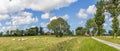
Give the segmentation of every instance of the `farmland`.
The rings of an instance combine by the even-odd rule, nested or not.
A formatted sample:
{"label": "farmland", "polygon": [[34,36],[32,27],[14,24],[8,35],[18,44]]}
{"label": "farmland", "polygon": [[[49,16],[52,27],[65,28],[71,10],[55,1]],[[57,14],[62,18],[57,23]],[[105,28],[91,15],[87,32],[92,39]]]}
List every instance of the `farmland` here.
{"label": "farmland", "polygon": [[0,51],[9,51],[7,50],[12,51],[91,51],[89,50],[93,51],[97,51],[95,50],[100,51],[107,51],[105,50],[114,51],[119,51],[114,48],[108,46],[104,44],[98,42],[94,40],[89,37],[78,37],[80,36],[75,37],[65,36],[66,37],[61,37],[47,36],[26,36],[24,37],[0,37]]}

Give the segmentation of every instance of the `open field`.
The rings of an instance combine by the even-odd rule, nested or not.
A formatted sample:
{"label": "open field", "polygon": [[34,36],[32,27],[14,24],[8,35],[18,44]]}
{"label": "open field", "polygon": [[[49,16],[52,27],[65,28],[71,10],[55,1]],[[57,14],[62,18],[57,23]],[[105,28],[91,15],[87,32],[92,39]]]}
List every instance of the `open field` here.
{"label": "open field", "polygon": [[30,36],[26,37],[0,37],[0,51],[9,51],[7,50],[12,51],[119,51],[117,50],[114,48],[113,48],[101,43],[94,40],[90,37],[78,37],[80,36],[74,37],[70,37],[68,36],[59,38],[52,36]]}

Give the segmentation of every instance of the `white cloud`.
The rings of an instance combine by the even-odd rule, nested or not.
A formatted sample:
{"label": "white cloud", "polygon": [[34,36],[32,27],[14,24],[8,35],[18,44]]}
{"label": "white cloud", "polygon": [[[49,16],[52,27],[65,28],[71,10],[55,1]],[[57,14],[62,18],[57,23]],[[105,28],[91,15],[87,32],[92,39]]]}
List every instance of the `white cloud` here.
{"label": "white cloud", "polygon": [[[30,9],[40,11],[47,12],[55,9],[59,9],[60,8],[69,6],[70,4],[75,2],[78,0],[51,0],[53,1],[49,0],[0,0],[0,6],[1,10],[0,8],[0,13],[7,13],[20,11],[26,9]],[[7,4],[6,5],[6,3],[7,3]]]}
{"label": "white cloud", "polygon": [[50,21],[51,21],[58,18],[55,16],[51,18],[50,17]]}
{"label": "white cloud", "polygon": [[81,21],[79,23],[80,25],[84,25],[82,24],[85,22]]}
{"label": "white cloud", "polygon": [[34,10],[38,10],[46,12],[48,12],[55,9],[60,9],[60,8],[68,6],[72,3],[76,2],[78,0],[51,0],[53,1],[49,0],[32,0],[32,4],[31,2],[29,9],[30,8]]}
{"label": "white cloud", "polygon": [[27,5],[28,5],[26,1],[28,0],[24,1],[26,0],[10,0],[12,1],[8,0],[0,0],[0,6],[1,10],[0,8],[0,13],[11,13],[20,11],[25,9]]}
{"label": "white cloud", "polygon": [[46,28],[49,23],[46,23],[42,22],[41,24],[40,22],[40,26],[45,28],[45,26]]}
{"label": "white cloud", "polygon": [[112,22],[113,18],[110,18],[109,21]]}
{"label": "white cloud", "polygon": [[0,20],[4,20],[10,17],[8,16],[10,15],[5,14],[0,14]]}
{"label": "white cloud", "polygon": [[9,22],[4,23],[7,25],[11,25],[13,24],[9,21]]}
{"label": "white cloud", "polygon": [[13,30],[17,29],[17,26],[8,26],[6,27],[2,27],[0,30],[0,32],[4,32],[8,30]]}
{"label": "white cloud", "polygon": [[92,5],[87,8],[87,13],[91,14],[95,14],[97,9],[96,10],[96,6],[94,5]]}
{"label": "white cloud", "polygon": [[105,28],[107,25],[105,22],[104,24],[103,24]]}
{"label": "white cloud", "polygon": [[[11,18],[9,19],[10,21],[11,22],[6,22],[5,24],[10,26],[4,27],[3,26],[2,30],[11,29],[15,27],[15,26],[18,27],[20,26],[18,25],[22,25],[29,24],[39,21],[37,20],[39,19],[32,17],[32,13],[26,12],[23,11],[26,9],[32,9],[32,10],[45,12],[41,17],[41,18],[45,19],[50,18],[50,20],[57,19],[57,17],[55,16],[51,16],[51,14],[47,13],[46,12],[51,12],[50,11],[58,9],[69,6],[70,4],[75,2],[78,0],[51,0],[53,1],[49,0],[0,0],[0,20],[6,20],[7,18]],[[66,16],[63,18],[68,19],[68,17]],[[9,25],[11,24],[11,26]]]}
{"label": "white cloud", "polygon": [[85,9],[80,9],[80,10],[77,15],[77,17],[82,18],[87,18],[88,14],[87,16]]}
{"label": "white cloud", "polygon": [[38,19],[36,18],[32,18],[32,13],[26,12],[22,12],[17,15],[13,16],[12,17],[12,25],[23,25],[33,23],[38,21]]}
{"label": "white cloud", "polygon": [[0,24],[0,28],[2,26],[1,22]]}
{"label": "white cloud", "polygon": [[108,19],[109,16],[107,15],[105,15],[105,20]]}
{"label": "white cloud", "polygon": [[62,16],[63,19],[68,20],[69,19],[69,15],[65,14],[66,15]]}
{"label": "white cloud", "polygon": [[44,13],[46,14],[42,14],[41,17],[43,19],[47,19],[53,17],[55,15],[48,13]]}

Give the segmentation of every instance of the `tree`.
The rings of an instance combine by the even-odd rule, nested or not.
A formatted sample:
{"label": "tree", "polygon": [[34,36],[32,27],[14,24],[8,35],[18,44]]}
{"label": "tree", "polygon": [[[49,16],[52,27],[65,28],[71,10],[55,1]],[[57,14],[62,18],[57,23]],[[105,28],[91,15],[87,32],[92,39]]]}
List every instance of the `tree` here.
{"label": "tree", "polygon": [[108,31],[109,35],[112,35],[114,33],[112,32],[114,31],[110,30]]}
{"label": "tree", "polygon": [[86,23],[87,34],[91,34],[90,33],[90,29],[94,29],[91,31],[92,32],[92,36],[93,34],[94,36],[97,31],[97,26],[95,22],[95,18],[91,18],[93,19],[88,19]]}
{"label": "tree", "polygon": [[105,19],[104,11],[105,13],[104,8],[104,2],[105,1],[101,0],[99,1],[98,1],[96,5],[97,9],[95,16],[95,21],[97,25],[98,32],[97,33],[99,36],[104,33],[100,32],[103,30],[103,23],[105,22],[104,18]]}
{"label": "tree", "polygon": [[82,35],[82,36],[86,33],[86,29],[82,27],[80,27],[76,28],[75,32],[76,30],[76,35]]}
{"label": "tree", "polygon": [[39,30],[40,35],[44,35],[43,27],[40,27]]}
{"label": "tree", "polygon": [[17,29],[15,31],[16,36],[22,36],[23,34],[23,32],[21,30]]}
{"label": "tree", "polygon": [[58,18],[53,20],[49,23],[51,24],[48,24],[48,29],[54,32],[55,35],[56,33],[56,37],[62,37],[64,33],[67,33],[65,32],[68,28],[69,29],[70,26],[68,25],[67,21],[66,21],[62,18]]}
{"label": "tree", "polygon": [[119,23],[117,17],[119,16],[120,12],[120,0],[109,0],[106,2],[106,6],[105,6],[107,13],[108,11],[111,15],[112,18],[113,16],[112,24],[113,22],[112,26],[113,32],[113,39],[115,36],[116,38],[118,34],[117,33],[119,29]]}
{"label": "tree", "polygon": [[4,35],[3,34],[3,32],[0,32],[0,36]]}
{"label": "tree", "polygon": [[26,34],[30,36],[37,35],[38,33],[38,27],[34,27],[27,29],[27,30]]}
{"label": "tree", "polygon": [[6,36],[9,36],[10,34],[8,29],[6,32]]}

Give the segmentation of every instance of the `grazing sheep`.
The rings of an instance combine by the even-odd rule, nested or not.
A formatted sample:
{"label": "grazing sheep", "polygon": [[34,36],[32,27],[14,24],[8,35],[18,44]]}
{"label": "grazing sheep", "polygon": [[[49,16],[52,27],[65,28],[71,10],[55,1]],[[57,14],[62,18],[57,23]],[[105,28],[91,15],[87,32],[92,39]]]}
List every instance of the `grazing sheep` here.
{"label": "grazing sheep", "polygon": [[33,38],[34,40],[38,40],[38,38]]}
{"label": "grazing sheep", "polygon": [[13,41],[17,39],[14,39],[16,38],[12,39]]}
{"label": "grazing sheep", "polygon": [[20,40],[25,41],[27,40],[27,38],[23,38]]}

